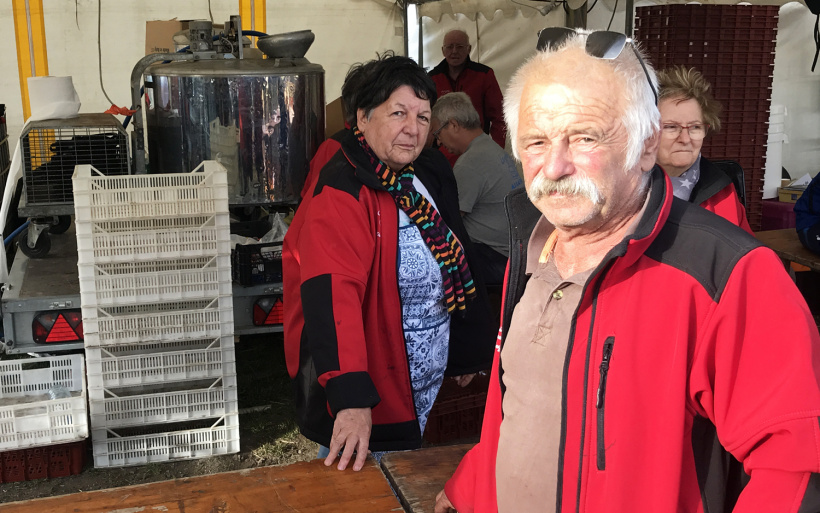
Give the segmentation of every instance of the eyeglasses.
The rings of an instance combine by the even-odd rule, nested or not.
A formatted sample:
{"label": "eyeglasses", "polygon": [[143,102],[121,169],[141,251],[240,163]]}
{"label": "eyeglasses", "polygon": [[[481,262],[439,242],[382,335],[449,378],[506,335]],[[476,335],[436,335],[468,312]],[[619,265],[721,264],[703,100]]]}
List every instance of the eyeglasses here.
{"label": "eyeglasses", "polygon": [[450,44],[442,47],[442,48],[445,52],[450,53],[456,50],[460,52],[469,46],[470,45],[454,44]]}
{"label": "eyeglasses", "polygon": [[449,125],[450,121],[451,120],[447,120],[436,130],[432,134],[434,139],[438,139],[439,135],[443,129]]}
{"label": "eyeglasses", "polygon": [[683,130],[686,129],[690,139],[695,140],[702,140],[705,136],[708,130],[709,126],[708,124],[698,123],[687,125],[682,125],[675,123],[664,123],[662,126],[662,133],[665,138],[674,139],[679,137]]}
{"label": "eyeglasses", "polygon": [[[627,43],[631,46],[634,53],[641,65],[654,96],[656,106],[658,102],[658,94],[649,74],[644,61],[635,47],[634,40],[620,33],[609,31],[596,31],[588,34],[585,49],[586,53],[593,57],[609,60],[614,59],[620,55]],[[576,30],[564,27],[551,27],[540,30],[537,46],[538,52],[546,49],[555,50],[566,40],[573,35],[578,33]]]}

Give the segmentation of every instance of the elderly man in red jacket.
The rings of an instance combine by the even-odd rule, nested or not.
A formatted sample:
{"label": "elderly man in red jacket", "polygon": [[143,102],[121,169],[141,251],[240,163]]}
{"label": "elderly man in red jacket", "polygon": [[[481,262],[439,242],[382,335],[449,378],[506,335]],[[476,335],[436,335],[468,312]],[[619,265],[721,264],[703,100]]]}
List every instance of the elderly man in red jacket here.
{"label": "elderly man in red jacket", "polygon": [[[463,30],[453,30],[445,34],[442,49],[444,59],[428,73],[436,85],[438,98],[450,92],[464,92],[469,96],[480,118],[483,131],[491,136],[494,141],[504,149],[507,129],[503,116],[503,98],[498,82],[492,69],[485,65],[471,61],[469,56],[471,49],[468,35]],[[443,151],[453,165],[459,156]]]}
{"label": "elderly man in red jacket", "polygon": [[505,111],[515,154],[523,166],[526,195],[513,192],[507,198],[511,245],[501,329],[492,371],[480,442],[467,454],[437,500],[436,512],[483,513],[783,512],[818,511],[820,495],[820,337],[808,307],[775,254],[739,227],[700,207],[673,197],[670,179],[654,164],[659,138],[656,77],[624,34],[552,28],[540,32],[539,51],[515,74],[506,93]]}

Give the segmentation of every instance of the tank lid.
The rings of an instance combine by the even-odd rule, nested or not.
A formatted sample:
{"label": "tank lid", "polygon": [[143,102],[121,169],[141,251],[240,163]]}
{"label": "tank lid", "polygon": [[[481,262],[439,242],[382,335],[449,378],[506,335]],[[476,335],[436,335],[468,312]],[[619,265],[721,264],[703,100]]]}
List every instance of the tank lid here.
{"label": "tank lid", "polygon": [[306,59],[269,59],[207,59],[153,64],[146,69],[145,74],[149,75],[170,76],[243,76],[247,75],[256,76],[291,75],[310,73],[323,73],[324,71],[321,65],[311,63]]}
{"label": "tank lid", "polygon": [[269,57],[274,59],[285,58],[303,58],[315,39],[314,33],[310,30],[297,31],[271,35],[260,37],[257,41],[257,47]]}

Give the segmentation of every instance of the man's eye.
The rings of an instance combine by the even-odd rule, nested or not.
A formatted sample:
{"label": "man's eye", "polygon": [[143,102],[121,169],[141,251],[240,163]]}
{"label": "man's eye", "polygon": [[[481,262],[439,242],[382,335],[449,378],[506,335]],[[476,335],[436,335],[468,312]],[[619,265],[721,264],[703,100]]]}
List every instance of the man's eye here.
{"label": "man's eye", "polygon": [[663,130],[671,131],[675,131],[678,130],[679,125],[675,124],[664,124],[663,126]]}

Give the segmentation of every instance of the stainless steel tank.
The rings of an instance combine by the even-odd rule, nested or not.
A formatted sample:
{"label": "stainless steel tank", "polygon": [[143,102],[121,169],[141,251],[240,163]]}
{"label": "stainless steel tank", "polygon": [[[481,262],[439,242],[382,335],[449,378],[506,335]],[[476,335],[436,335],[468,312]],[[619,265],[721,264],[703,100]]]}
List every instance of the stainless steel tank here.
{"label": "stainless steel tank", "polygon": [[286,204],[298,202],[312,156],[324,138],[325,113],[324,70],[320,65],[310,63],[304,58],[246,58],[238,59],[194,60],[154,64],[145,69],[146,110],[145,114],[149,157],[149,173],[191,172],[203,160],[217,160],[228,169],[230,194],[229,203],[234,205]]}

